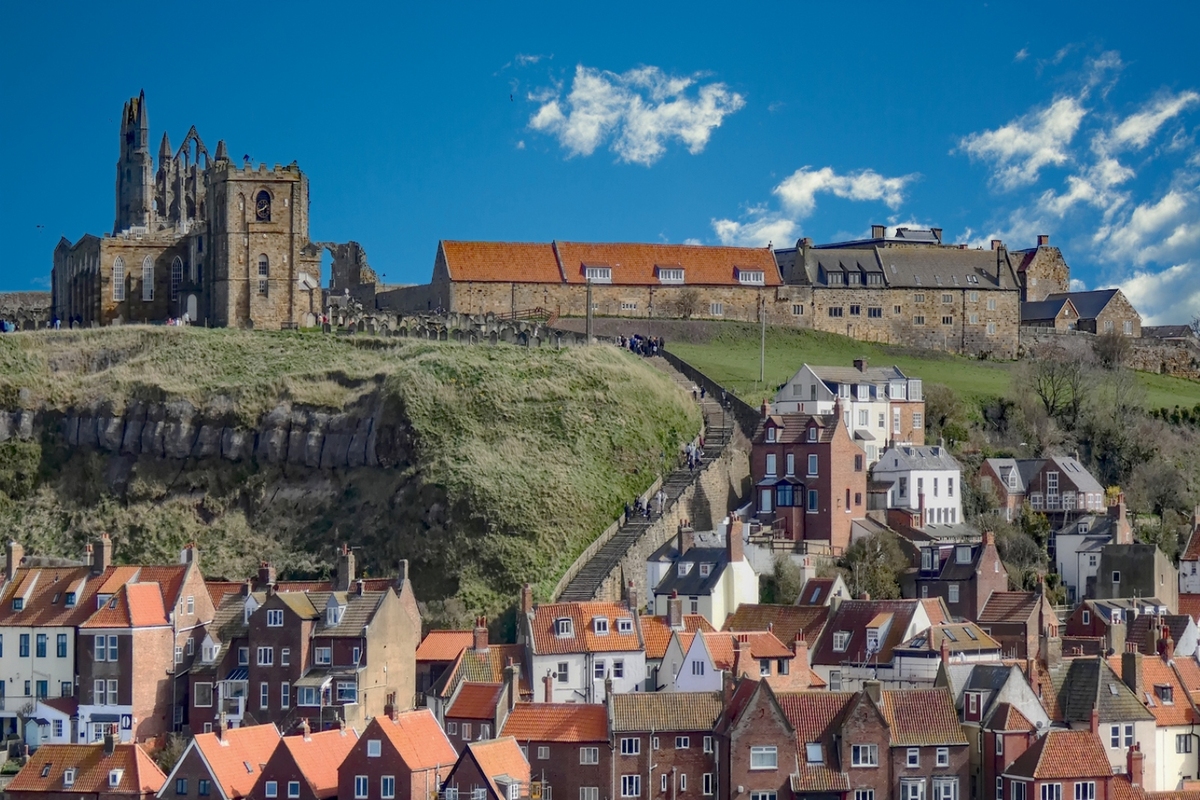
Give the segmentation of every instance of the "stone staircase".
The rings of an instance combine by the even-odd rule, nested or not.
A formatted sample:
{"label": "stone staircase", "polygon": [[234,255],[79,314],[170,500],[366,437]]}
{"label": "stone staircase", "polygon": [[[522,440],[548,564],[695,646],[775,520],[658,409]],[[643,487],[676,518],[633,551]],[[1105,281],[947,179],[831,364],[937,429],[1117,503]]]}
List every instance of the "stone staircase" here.
{"label": "stone staircase", "polygon": [[[658,519],[657,515],[650,521],[640,516],[634,516],[621,525],[616,534],[605,544],[567,585],[558,599],[563,602],[592,600],[627,552],[646,532],[648,527]],[[702,464],[693,471],[685,463],[664,478],[662,488],[666,499],[664,512],[672,508],[687,487],[697,480],[706,465],[720,458],[731,440],[735,422],[731,414],[723,414],[719,399],[710,395],[699,402],[704,419],[704,444]],[[647,359],[651,365],[670,376],[689,394],[693,385],[692,381],[676,370],[662,357]]]}

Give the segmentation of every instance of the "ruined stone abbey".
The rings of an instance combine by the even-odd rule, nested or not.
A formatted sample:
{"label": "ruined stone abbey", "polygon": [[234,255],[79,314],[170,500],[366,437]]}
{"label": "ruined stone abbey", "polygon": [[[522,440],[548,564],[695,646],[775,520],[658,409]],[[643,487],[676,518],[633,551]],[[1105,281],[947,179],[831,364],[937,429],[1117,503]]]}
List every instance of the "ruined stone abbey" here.
{"label": "ruined stone abbey", "polygon": [[67,325],[105,325],[124,322],[156,322],[186,316],[197,324],[275,329],[308,323],[321,307],[320,246],[309,241],[309,181],[296,164],[271,167],[233,164],[223,140],[211,154],[193,126],[175,152],[164,132],[159,148],[157,169],[151,154],[147,107],[143,93],[125,104],[121,118],[119,156],[116,167],[116,212],[111,235],[85,235],[73,244],[64,238],[54,250],[52,277],[53,315]]}

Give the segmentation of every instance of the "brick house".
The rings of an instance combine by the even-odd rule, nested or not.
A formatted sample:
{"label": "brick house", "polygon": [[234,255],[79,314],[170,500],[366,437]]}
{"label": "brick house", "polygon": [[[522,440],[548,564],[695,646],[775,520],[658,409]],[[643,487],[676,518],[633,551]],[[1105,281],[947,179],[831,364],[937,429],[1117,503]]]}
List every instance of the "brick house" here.
{"label": "brick house", "polygon": [[855,359],[852,367],[811,366],[806,364],[778,390],[771,403],[772,414],[800,413],[825,416],[834,413],[834,406],[840,402],[843,420],[853,440],[866,451],[868,466],[874,464],[885,449],[895,444],[924,445],[924,405],[921,379],[907,377],[898,367],[869,367],[865,359]]}
{"label": "brick house", "polygon": [[297,734],[281,737],[257,779],[249,796],[254,798],[300,800],[326,800],[339,797],[339,780],[338,769],[359,738],[354,728],[341,727],[315,733],[310,731],[304,718]]}
{"label": "brick house", "polygon": [[233,800],[249,797],[262,768],[269,760],[281,738],[279,730],[272,723],[238,728],[218,727],[214,732],[197,734],[188,744],[161,788],[158,798],[216,798],[220,800]]}
{"label": "brick house", "polygon": [[774,415],[764,403],[762,420],[752,439],[750,470],[755,489],[754,512],[757,521],[773,531],[773,537],[796,542],[797,549],[813,548],[836,556],[849,546],[852,520],[866,516],[866,454],[851,438],[843,422],[840,409],[828,416],[801,414]]}
{"label": "brick house", "polygon": [[533,693],[528,680],[529,670],[526,660],[526,646],[522,644],[491,644],[476,637],[474,642],[481,647],[472,646],[462,651],[456,660],[443,673],[424,695],[424,702],[440,721],[444,721],[446,708],[462,682],[471,681],[482,683],[504,683],[507,679],[509,665],[515,667],[518,684],[518,699],[522,701],[532,701]]}
{"label": "brick house", "polygon": [[543,692],[535,693],[535,702],[601,702],[608,691],[606,681],[611,679],[612,688],[619,693],[634,691],[644,685],[646,678],[645,652],[635,593],[624,603],[596,601],[555,603],[533,606],[531,588],[527,586],[522,590],[521,612],[518,618],[519,640],[527,648],[526,661],[533,680],[542,680],[551,675],[551,698]]}
{"label": "brick house", "polygon": [[[613,753],[609,737],[608,708],[602,704],[566,703],[522,703],[513,707],[504,723],[500,736],[514,738],[529,763],[531,781],[539,785],[541,797],[547,800],[558,798],[573,800],[587,796],[610,797]],[[640,694],[614,695],[608,701],[628,697],[654,696]]]}
{"label": "brick house", "polygon": [[1014,519],[1026,503],[1034,511],[1046,514],[1051,523],[1052,530],[1056,530],[1070,518],[1085,512],[1099,512],[1105,510],[1105,491],[1098,481],[1074,458],[1063,456],[1031,459],[993,458],[986,459],[980,469],[981,482],[986,489],[989,485],[1008,521]]}
{"label": "brick house", "polygon": [[165,776],[140,744],[117,743],[110,735],[102,742],[91,744],[50,744],[42,746],[34,753],[5,789],[6,795],[14,800],[48,799],[61,800],[116,800],[120,798],[151,800],[164,784]]}
{"label": "brick house", "polygon": [[469,743],[460,755],[443,784],[442,797],[464,798],[469,796],[474,800],[518,800],[529,797],[531,776],[530,766],[515,739],[510,736],[497,739]]}
{"label": "brick house", "polygon": [[1058,637],[1057,615],[1042,592],[1027,592],[993,591],[979,612],[976,621],[990,636],[1003,646],[1005,657],[1023,659],[1037,657],[1041,648],[1041,641],[1044,636]]}
{"label": "brick house", "polygon": [[771,800],[789,796],[797,743],[796,730],[785,714],[770,686],[765,681],[739,680],[727,692],[725,705],[714,729],[718,751],[719,796],[724,798],[749,797],[755,800]]}
{"label": "brick house", "polygon": [[393,708],[390,713],[373,718],[338,767],[338,797],[360,800],[425,800],[439,790],[458,756],[429,709],[400,712]]}
{"label": "brick house", "polygon": [[418,695],[422,695],[434,685],[446,670],[450,668],[464,650],[473,646],[476,634],[474,630],[461,631],[455,630],[434,630],[428,632],[416,650],[416,678]]}
{"label": "brick house", "polygon": [[842,761],[838,743],[841,735],[841,723],[846,710],[858,697],[854,692],[803,691],[779,693],[777,699],[787,719],[796,732],[795,743],[796,771],[791,775],[790,786],[792,796],[798,799],[823,800],[830,797],[846,797],[850,791],[849,773]]}
{"label": "brick house", "polygon": [[505,685],[498,683],[479,683],[463,680],[448,704],[442,724],[447,736],[458,753],[470,742],[491,739],[499,730],[504,716],[501,708],[505,703]]}
{"label": "brick house", "polygon": [[1200,593],[1200,505],[1194,509],[1191,521],[1192,530],[1185,547],[1179,558],[1179,591],[1180,595]]}
{"label": "brick house", "polygon": [[1017,666],[998,664],[958,664],[950,663],[939,672],[937,683],[950,689],[970,748],[969,761],[969,797],[991,797],[994,788],[1000,789],[1004,770],[1028,748],[1037,733],[1048,728],[1050,719],[1037,696]]}
{"label": "brick house", "polygon": [[[1154,597],[1138,598],[1084,599],[1069,615],[1065,624],[1066,636],[1101,638],[1105,643],[1105,649],[1118,653],[1125,649],[1125,644],[1129,639],[1130,625],[1143,617],[1154,617],[1167,614],[1166,604]],[[1155,653],[1155,649],[1148,652]]]}
{"label": "brick house", "polygon": [[813,671],[834,691],[860,688],[863,681],[871,679],[890,680],[893,670],[893,650],[899,644],[931,628],[930,607],[934,608],[940,622],[944,608],[938,600],[884,600],[856,599],[837,602],[832,606],[821,636],[811,647],[809,657]]}
{"label": "brick house", "polygon": [[1052,798],[1085,798],[1097,800],[1109,800],[1114,797],[1114,773],[1099,737],[1091,731],[1051,729],[1043,736],[1035,740],[1031,747],[1007,768],[1003,776],[1005,797],[1032,800],[1043,797]]}
{"label": "brick house", "polygon": [[[701,798],[719,794],[717,751],[713,731],[723,709],[723,692],[702,692],[612,695],[607,702],[614,764],[612,774],[622,776],[646,776],[645,797]],[[617,797],[628,781],[618,780],[608,797]],[[570,800],[581,794],[559,795]]]}
{"label": "brick house", "polygon": [[993,593],[1006,591],[1008,587],[1008,575],[996,549],[994,532],[988,531],[983,534],[981,543],[929,544],[920,547],[920,565],[917,571],[904,576],[902,583],[905,597],[942,598],[954,619],[961,620],[977,620],[980,613]]}

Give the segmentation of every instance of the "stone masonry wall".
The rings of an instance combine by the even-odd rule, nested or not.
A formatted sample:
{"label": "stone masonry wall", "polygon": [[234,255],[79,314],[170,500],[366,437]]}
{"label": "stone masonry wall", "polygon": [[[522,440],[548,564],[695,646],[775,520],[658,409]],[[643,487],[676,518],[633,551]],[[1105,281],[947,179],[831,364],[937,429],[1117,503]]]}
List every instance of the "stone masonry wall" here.
{"label": "stone masonry wall", "polygon": [[[1200,346],[1183,342],[1174,342],[1130,337],[1131,351],[1125,365],[1132,369],[1163,374],[1200,381]],[[1085,340],[1089,346],[1095,341],[1096,335],[1083,331],[1056,331],[1052,329],[1026,327],[1021,329],[1021,348],[1025,353],[1038,344],[1062,342],[1062,337]]]}
{"label": "stone masonry wall", "polygon": [[29,330],[45,328],[52,318],[51,297],[50,292],[14,292],[10,293],[0,293],[0,318],[12,322],[21,330]]}

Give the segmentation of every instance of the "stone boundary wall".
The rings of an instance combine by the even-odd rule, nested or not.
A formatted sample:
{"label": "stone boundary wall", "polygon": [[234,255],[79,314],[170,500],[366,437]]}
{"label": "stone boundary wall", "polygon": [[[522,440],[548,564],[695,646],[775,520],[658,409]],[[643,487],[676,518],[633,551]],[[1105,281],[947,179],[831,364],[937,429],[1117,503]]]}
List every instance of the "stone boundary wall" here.
{"label": "stone boundary wall", "polygon": [[[1200,345],[1184,342],[1175,342],[1129,336],[1131,351],[1126,366],[1132,369],[1200,381]],[[1030,348],[1039,344],[1053,343],[1068,340],[1085,340],[1089,346],[1097,339],[1097,335],[1086,331],[1023,327],[1021,331],[1021,344],[1024,356]]]}
{"label": "stone boundary wall", "polygon": [[557,347],[586,344],[586,336],[579,332],[563,330],[550,326],[547,321],[530,319],[506,319],[493,314],[471,315],[453,313],[442,315],[407,315],[334,308],[325,329],[327,333],[389,337],[395,336],[436,341],[451,341],[468,344],[488,344],[507,343],[532,347],[548,346]]}
{"label": "stone boundary wall", "polygon": [[[730,392],[726,392],[726,402],[741,432],[747,439],[751,439],[761,419],[761,409],[756,409]],[[722,386],[688,363],[667,350],[659,352],[671,366],[700,386],[704,387],[708,395],[718,399],[724,390]]]}
{"label": "stone boundary wall", "polygon": [[46,329],[52,321],[52,301],[50,292],[29,291],[0,293],[0,318],[14,323],[18,330]]}

